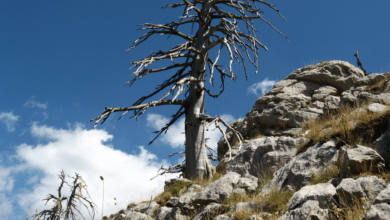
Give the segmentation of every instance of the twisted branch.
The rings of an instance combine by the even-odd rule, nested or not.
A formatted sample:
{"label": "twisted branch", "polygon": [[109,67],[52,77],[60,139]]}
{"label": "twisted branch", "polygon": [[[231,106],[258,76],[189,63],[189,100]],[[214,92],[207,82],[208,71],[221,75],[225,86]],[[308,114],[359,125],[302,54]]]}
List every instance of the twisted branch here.
{"label": "twisted branch", "polygon": [[206,126],[206,130],[208,130],[209,126],[214,123],[215,124],[215,128],[213,129],[214,131],[217,127],[220,130],[223,136],[225,141],[227,144],[229,148],[229,161],[230,161],[232,157],[231,154],[231,147],[229,142],[227,139],[226,134],[224,130],[219,123],[220,122],[226,126],[228,130],[229,129],[233,131],[233,132],[237,137],[239,141],[239,150],[240,150],[242,146],[242,142],[243,138],[241,134],[229,125],[221,118],[216,116],[214,117],[204,114],[200,114],[196,117],[199,119],[209,124]]}

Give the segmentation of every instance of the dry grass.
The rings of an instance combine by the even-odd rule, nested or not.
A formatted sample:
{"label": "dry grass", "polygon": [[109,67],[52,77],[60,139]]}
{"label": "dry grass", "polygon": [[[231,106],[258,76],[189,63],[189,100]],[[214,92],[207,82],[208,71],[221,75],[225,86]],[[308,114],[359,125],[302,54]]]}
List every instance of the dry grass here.
{"label": "dry grass", "polygon": [[[269,204],[267,212],[269,213],[273,213],[272,216],[265,216],[262,218],[269,219],[276,219],[280,217],[284,213],[288,210],[287,202],[290,200],[294,193],[295,192],[275,190],[265,196],[255,193],[257,194],[243,196],[238,194],[234,194],[223,202],[223,205],[227,206],[232,207],[240,202],[246,203],[245,202],[265,203]],[[241,210],[237,212],[230,212],[225,214],[227,215],[234,214],[236,220],[245,219],[249,219],[249,217],[255,214],[258,215],[263,215],[262,210],[256,210],[256,209],[250,212],[246,210]]]}
{"label": "dry grass", "polygon": [[388,182],[390,182],[390,173],[389,171],[384,169],[380,170],[379,170],[370,164],[371,165],[365,164],[364,164],[357,169],[359,170],[350,170],[351,173],[353,178],[356,178],[366,176],[377,176],[377,177],[385,180]]}
{"label": "dry grass", "polygon": [[234,220],[240,220],[249,219],[253,215],[259,215],[266,219],[271,219],[269,220],[277,219],[284,213],[288,210],[287,203],[291,198],[294,192],[284,191],[279,191],[275,190],[266,196],[258,195],[249,195],[243,196],[234,194],[229,198],[222,203],[226,206],[232,207],[240,202],[246,202],[265,203],[269,204],[267,212],[273,214],[270,216],[266,215],[260,210],[255,209],[251,211],[246,210],[242,210],[235,212],[224,213],[228,215],[234,214]]}
{"label": "dry grass", "polygon": [[283,213],[289,209],[289,208],[287,205],[287,204],[293,195],[294,193],[295,192],[275,190],[265,197],[265,201],[264,202],[268,203],[270,205],[270,209],[269,211],[270,213],[281,212]]}
{"label": "dry grass", "polygon": [[328,166],[323,170],[317,173],[314,173],[313,171],[313,175],[310,181],[311,186],[312,185],[315,185],[321,183],[326,183],[330,180],[334,178],[338,177],[341,169],[341,166],[331,164]]}
{"label": "dry grass", "polygon": [[261,138],[265,136],[262,134],[257,134],[254,136],[249,138],[249,140],[250,140]]}
{"label": "dry grass", "polygon": [[[262,169],[258,174],[258,186],[256,190],[256,193],[258,193],[264,185],[268,184],[273,178],[273,173],[271,169],[269,168],[267,169]],[[284,166],[284,165],[285,164],[281,165],[278,169]]]}
{"label": "dry grass", "polygon": [[334,220],[344,219],[347,220],[358,220],[362,219],[362,218],[370,208],[370,203],[368,206],[363,204],[366,202],[366,199],[364,198],[361,200],[354,198],[351,205],[348,206],[344,203],[340,204],[343,206],[340,207],[344,207],[346,208],[341,208],[338,206],[334,205],[332,209],[329,209],[330,213],[330,215],[327,219]]}
{"label": "dry grass", "polygon": [[[339,141],[335,145],[346,144],[352,145],[359,144],[369,147],[373,147],[372,144],[374,140],[384,133],[387,128],[387,123],[390,118],[390,108],[380,113],[372,113],[364,111],[362,112],[354,111],[360,108],[364,108],[371,104],[370,101],[353,106],[349,106],[341,105],[338,111],[331,112],[308,122],[302,127],[310,131],[305,137],[310,139],[310,142],[301,144],[297,150],[297,154],[301,153],[307,150],[309,147],[318,142],[323,143],[333,138]],[[352,126],[354,122],[356,126]]]}
{"label": "dry grass", "polygon": [[[234,214],[234,219],[237,220],[249,219],[253,215],[259,215],[264,219],[271,220],[275,220],[279,218],[284,213],[288,210],[287,204],[294,192],[274,190],[265,196],[260,193],[261,188],[272,180],[273,176],[273,172],[270,168],[266,169],[262,169],[258,174],[258,186],[254,194],[248,194],[244,196],[238,194],[234,194],[225,200],[222,204],[227,207],[231,207],[235,206],[238,202],[246,202],[265,203],[269,204],[267,212],[273,215],[266,215],[260,210],[254,210],[250,212],[246,210],[241,210],[237,212],[233,212],[225,213],[225,215],[230,215]],[[280,164],[279,168],[285,165],[284,164]]]}

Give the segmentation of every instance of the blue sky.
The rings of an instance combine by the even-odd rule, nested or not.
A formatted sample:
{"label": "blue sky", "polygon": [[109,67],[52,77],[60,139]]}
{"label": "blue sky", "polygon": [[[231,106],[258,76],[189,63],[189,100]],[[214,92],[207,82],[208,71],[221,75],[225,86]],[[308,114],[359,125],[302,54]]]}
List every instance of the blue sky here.
{"label": "blue sky", "polygon": [[[119,114],[112,116],[95,130],[89,120],[101,114],[105,107],[122,107],[129,106],[142,96],[150,93],[173,72],[167,72],[145,77],[130,87],[122,85],[132,79],[129,63],[147,57],[151,52],[170,48],[183,41],[177,38],[154,37],[130,52],[125,52],[144,32],[136,30],[141,23],[164,23],[176,21],[183,11],[179,9],[160,9],[174,0],[126,1],[77,0],[59,1],[38,0],[34,1],[18,0],[3,0],[0,4],[0,153],[0,219],[24,219],[38,211],[49,209],[54,205],[41,200],[49,194],[56,195],[61,180],[57,177],[63,169],[71,178],[77,173],[83,177],[92,200],[97,206],[97,217],[102,218],[103,184],[99,177],[104,176],[104,216],[126,207],[128,203],[149,199],[162,191],[163,181],[173,176],[165,176],[149,181],[162,165],[174,164],[181,160],[177,157],[169,159],[165,156],[184,149],[183,119],[167,133],[150,146],[147,144],[155,137],[153,132],[164,125],[178,107],[161,107],[150,109],[137,120],[125,117],[118,121]],[[381,73],[390,71],[389,13],[390,1],[380,0],[371,5],[366,1],[318,1],[302,0],[298,1],[272,1],[286,18],[286,23],[274,12],[263,6],[264,16],[290,39],[291,43],[260,20],[255,22],[258,38],[270,51],[261,50],[259,58],[259,72],[256,76],[254,67],[248,68],[248,82],[239,63],[233,66],[238,79],[234,82],[226,81],[226,91],[217,99],[207,98],[206,109],[211,116],[219,115],[231,122],[246,115],[260,95],[276,82],[281,80],[296,69],[325,60],[344,60],[356,65],[356,59],[353,55],[359,48],[361,61],[368,72]],[[214,150],[220,136],[217,132],[211,132],[209,144]],[[61,194],[69,195],[69,187],[64,187]],[[221,63],[226,65],[228,61],[226,56],[221,56]],[[218,91],[218,80],[213,91]],[[71,184],[72,179],[66,177],[66,181]],[[86,210],[81,209],[86,217]],[[164,93],[154,99],[159,99]]]}

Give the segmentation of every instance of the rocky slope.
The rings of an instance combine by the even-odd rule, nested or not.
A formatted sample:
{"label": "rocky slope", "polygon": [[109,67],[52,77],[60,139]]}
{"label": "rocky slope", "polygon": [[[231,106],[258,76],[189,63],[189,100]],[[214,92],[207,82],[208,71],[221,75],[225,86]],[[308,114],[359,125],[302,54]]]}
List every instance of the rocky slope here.
{"label": "rocky slope", "polygon": [[166,182],[165,192],[153,201],[130,205],[119,213],[111,215],[110,219],[118,220],[123,219],[211,219],[218,220],[241,219],[321,219],[390,219],[390,180],[388,172],[390,157],[390,112],[387,107],[390,103],[390,73],[372,74],[365,76],[361,70],[347,62],[341,61],[328,61],[298,69],[273,86],[271,90],[259,98],[244,119],[240,119],[232,123],[232,127],[240,132],[244,138],[242,146],[230,130],[226,132],[232,148],[231,150],[222,138],[218,143],[218,158],[220,162],[217,168],[219,172],[211,183],[192,182],[185,179],[176,179]]}

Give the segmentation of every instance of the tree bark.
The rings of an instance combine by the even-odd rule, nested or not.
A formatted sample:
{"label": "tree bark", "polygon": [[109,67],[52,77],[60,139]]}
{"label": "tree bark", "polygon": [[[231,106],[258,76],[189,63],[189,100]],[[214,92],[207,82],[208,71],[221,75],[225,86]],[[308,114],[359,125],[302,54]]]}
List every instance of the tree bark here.
{"label": "tree bark", "polygon": [[[187,100],[189,104],[186,108],[186,121],[185,125],[186,143],[186,177],[190,179],[196,179],[200,180],[213,178],[212,177],[215,172],[215,168],[212,166],[211,162],[207,156],[205,145],[205,125],[199,117],[199,115],[204,113],[204,90],[197,88],[196,83],[191,83]],[[199,51],[202,51],[202,54],[197,54],[193,63],[191,72],[191,76],[195,77],[200,82],[200,86],[204,87],[206,66],[208,56],[207,51],[203,50],[208,46],[209,39],[204,37],[205,34],[210,27],[211,21],[206,15],[212,10],[208,0],[202,4],[201,17],[202,22],[198,22],[200,26],[196,36],[195,48]]]}

